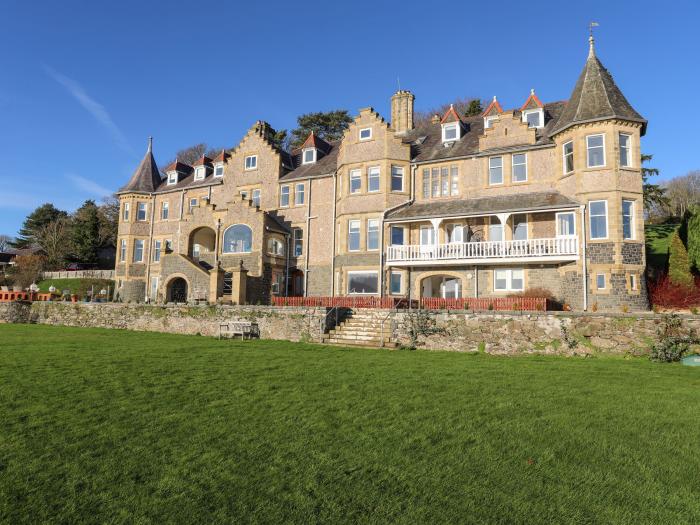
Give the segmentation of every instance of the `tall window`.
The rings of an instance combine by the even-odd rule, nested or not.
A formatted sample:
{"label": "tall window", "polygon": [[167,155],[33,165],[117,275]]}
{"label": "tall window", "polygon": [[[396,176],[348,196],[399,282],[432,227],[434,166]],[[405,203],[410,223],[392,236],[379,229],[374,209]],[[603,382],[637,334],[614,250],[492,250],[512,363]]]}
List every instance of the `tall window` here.
{"label": "tall window", "polygon": [[369,219],[367,222],[367,250],[375,250],[379,249],[379,219]]}
{"label": "tall window", "polygon": [[348,223],[348,251],[359,251],[360,247],[360,220],[350,220]]}
{"label": "tall window", "polygon": [[245,170],[249,170],[256,169],[257,167],[257,157],[256,155],[252,155],[250,156],[246,156],[245,159]]}
{"label": "tall window", "polygon": [[570,141],[563,144],[563,170],[564,174],[572,173],[574,169],[574,150],[573,141]]}
{"label": "tall window", "polygon": [[303,253],[303,229],[299,228],[293,228],[293,235],[294,257],[300,257]]}
{"label": "tall window", "polygon": [[128,223],[130,211],[130,203],[126,201],[123,205],[123,221]]}
{"label": "tall window", "polygon": [[282,186],[280,189],[280,207],[288,207],[289,205],[290,187],[288,186]]}
{"label": "tall window", "polygon": [[512,182],[523,182],[527,181],[527,154],[514,154],[512,157]]}
{"label": "tall window", "polygon": [[420,226],[420,244],[424,246],[429,246],[434,244],[435,240],[435,231],[432,226]]}
{"label": "tall window", "polygon": [[606,275],[604,274],[596,274],[596,288],[600,290],[604,290],[606,287]]}
{"label": "tall window", "polygon": [[494,291],[522,291],[524,288],[524,273],[523,269],[495,269],[493,275]]}
{"label": "tall window", "polygon": [[169,217],[169,202],[166,201],[162,203],[161,212],[161,219],[166,221]]}
{"label": "tall window", "polygon": [[489,160],[489,184],[494,185],[503,184],[503,176],[502,157],[491,157]]}
{"label": "tall window", "polygon": [[600,167],[605,166],[605,155],[604,134],[598,134],[596,135],[591,135],[586,137],[587,147],[587,167]]}
{"label": "tall window", "polygon": [[223,253],[248,253],[252,251],[252,231],[249,226],[241,224],[237,224],[229,227],[225,230],[223,238]]}
{"label": "tall window", "polygon": [[497,217],[491,217],[491,223],[489,224],[488,235],[489,233],[488,240],[491,241],[501,241],[504,239],[503,230],[503,226]]}
{"label": "tall window", "polygon": [[623,239],[627,240],[634,239],[634,201],[628,200],[622,200],[622,215],[623,235]]}
{"label": "tall window", "polygon": [[402,273],[398,272],[391,272],[390,277],[390,293],[394,295],[401,294],[402,290]]}
{"label": "tall window", "polygon": [[604,239],[608,237],[607,226],[607,201],[603,200],[597,201],[590,201],[589,204],[590,228],[590,235],[591,239]]}
{"label": "tall window", "polygon": [[523,214],[513,215],[513,222],[514,226],[513,233],[513,240],[528,240],[527,221],[527,215]]}
{"label": "tall window", "polygon": [[449,196],[450,186],[449,171],[448,167],[442,167],[441,170],[440,182],[441,188],[441,196]]}
{"label": "tall window", "polygon": [[379,167],[372,167],[368,169],[368,192],[376,192],[380,190],[380,171]]}
{"label": "tall window", "polygon": [[374,271],[352,271],[348,273],[348,294],[378,294],[378,272]]}
{"label": "tall window", "polygon": [[448,224],[446,227],[446,235],[448,243],[460,243],[464,242],[464,229],[463,225],[457,224]]}
{"label": "tall window", "polygon": [[432,197],[440,197],[440,172],[439,168],[432,168],[432,174],[431,176],[432,180],[431,184],[432,188]]}
{"label": "tall window", "polygon": [[574,212],[561,212],[556,214],[557,231],[556,234],[561,237],[571,236],[575,235],[575,216]]}
{"label": "tall window", "polygon": [[629,134],[625,134],[621,133],[619,136],[620,152],[620,166],[625,167],[631,167],[631,137]]}
{"label": "tall window", "polygon": [[252,200],[253,204],[257,207],[260,207],[261,191],[260,189],[254,189],[252,192]]}
{"label": "tall window", "polygon": [[134,240],[134,247],[133,262],[138,263],[143,262],[144,252],[144,240],[140,239]]}
{"label": "tall window", "polygon": [[127,253],[127,243],[126,239],[122,239],[120,242],[120,262],[124,262],[126,261]]}
{"label": "tall window", "polygon": [[295,185],[295,205],[300,205],[304,204],[305,200],[305,185],[302,183],[300,183]]}
{"label": "tall window", "polygon": [[399,246],[404,244],[404,228],[399,226],[391,226],[390,231],[391,245]]}
{"label": "tall window", "polygon": [[160,240],[154,240],[153,255],[153,261],[156,262],[160,262],[162,241]]}
{"label": "tall window", "polygon": [[393,166],[391,168],[391,191],[401,192],[404,191],[404,171],[403,167]]}
{"label": "tall window", "polygon": [[350,193],[352,194],[360,192],[361,188],[361,174],[360,170],[351,170],[349,179],[350,187]]}
{"label": "tall window", "polygon": [[459,171],[457,166],[451,166],[450,171],[451,169],[451,196],[455,196],[459,194]]}
{"label": "tall window", "polygon": [[146,219],[146,203],[140,202],[137,205],[137,218],[136,216],[137,221],[145,221]]}
{"label": "tall window", "polygon": [[423,198],[426,199],[430,197],[430,171],[428,168],[424,168],[422,174],[423,172]]}

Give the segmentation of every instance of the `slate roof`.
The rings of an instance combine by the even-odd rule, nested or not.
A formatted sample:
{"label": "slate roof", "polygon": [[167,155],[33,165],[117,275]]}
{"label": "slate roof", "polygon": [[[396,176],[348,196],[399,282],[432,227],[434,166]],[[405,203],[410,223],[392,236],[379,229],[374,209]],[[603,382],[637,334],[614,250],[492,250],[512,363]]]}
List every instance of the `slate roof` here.
{"label": "slate roof", "polygon": [[149,138],[149,145],[146,154],[132,176],[128,183],[117,192],[118,194],[131,192],[140,193],[152,193],[161,183],[162,178],[159,170],[152,153],[152,140]]}
{"label": "slate roof", "polygon": [[578,79],[571,96],[561,115],[550,133],[552,135],[562,131],[576,124],[605,119],[615,118],[643,123],[641,132],[643,136],[646,130],[647,121],[632,107],[613,80],[612,76],[602,64],[595,54],[592,41],[591,42],[590,51],[584,68]]}
{"label": "slate roof", "polygon": [[514,194],[461,200],[443,199],[411,204],[389,213],[386,221],[395,221],[405,219],[415,219],[441,217],[452,217],[475,216],[506,212],[518,212],[553,209],[580,206],[578,202],[567,197],[555,191]]}
{"label": "slate roof", "polygon": [[[484,122],[482,116],[462,117],[463,135],[449,147],[445,147],[442,141],[442,131],[440,123],[427,122],[408,132],[403,138],[403,142],[411,144],[411,154],[413,162],[422,162],[468,156],[479,154],[488,154],[489,152],[479,151],[479,136],[484,133]],[[550,137],[550,132],[566,103],[562,102],[544,103],[545,124],[544,128],[536,129],[537,141],[535,145],[540,146],[554,143]],[[519,145],[520,150],[526,145]]]}
{"label": "slate roof", "polygon": [[279,181],[284,181],[317,177],[327,175],[332,175],[335,171],[337,167],[337,159],[339,151],[340,141],[333,141],[328,143],[327,153],[319,158],[315,163],[307,164],[300,164],[297,168],[281,177]]}
{"label": "slate roof", "polygon": [[268,212],[264,212],[266,219],[266,225],[270,230],[285,234],[291,233],[290,227],[285,224],[283,220],[274,213]]}
{"label": "slate roof", "polygon": [[167,183],[167,178],[162,179],[161,183],[154,191],[154,193],[165,193],[178,190],[187,189],[192,189],[201,187],[214,186],[223,183],[223,177],[217,177],[215,178],[211,172],[206,174],[205,178],[197,181],[193,180],[195,175],[192,169],[189,174],[181,179],[178,183],[169,185]]}

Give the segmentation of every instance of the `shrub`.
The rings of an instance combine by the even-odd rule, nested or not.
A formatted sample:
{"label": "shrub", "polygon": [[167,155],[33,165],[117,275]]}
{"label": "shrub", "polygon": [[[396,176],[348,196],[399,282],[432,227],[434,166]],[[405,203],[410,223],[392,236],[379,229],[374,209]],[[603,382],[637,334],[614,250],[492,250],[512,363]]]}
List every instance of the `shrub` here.
{"label": "shrub", "polygon": [[15,259],[15,264],[10,271],[10,276],[14,283],[24,289],[38,281],[45,266],[45,261],[44,257],[37,255],[18,255]]}
{"label": "shrub", "polygon": [[409,344],[408,348],[412,350],[416,349],[418,345],[419,336],[429,336],[434,334],[443,333],[444,329],[437,326],[435,319],[426,311],[420,310],[407,313],[405,319],[405,324],[409,337]]}
{"label": "shrub", "polygon": [[690,264],[687,251],[679,234],[675,232],[671,240],[669,251],[670,251],[669,260],[669,278],[672,284],[689,288],[694,286],[694,282],[693,277],[690,271]]}
{"label": "shrub", "polygon": [[663,325],[657,332],[660,340],[652,346],[650,354],[650,360],[658,362],[675,362],[680,360],[689,350],[691,344],[695,344],[698,340],[693,329],[689,330],[687,334],[683,334],[683,323],[681,318],[676,314],[672,314],[665,317]]}
{"label": "shrub", "polygon": [[668,308],[688,308],[700,305],[700,278],[696,280],[696,286],[690,287],[673,284],[668,275],[662,275],[655,281],[649,281],[648,287],[649,297],[655,312],[661,307]]}
{"label": "shrub", "polygon": [[687,249],[690,266],[700,272],[700,207],[695,207],[692,211],[687,213],[682,226],[685,232]]}
{"label": "shrub", "polygon": [[552,292],[548,289],[541,287],[532,287],[520,292],[509,294],[508,297],[524,297],[545,298],[549,300],[553,300],[554,296]]}

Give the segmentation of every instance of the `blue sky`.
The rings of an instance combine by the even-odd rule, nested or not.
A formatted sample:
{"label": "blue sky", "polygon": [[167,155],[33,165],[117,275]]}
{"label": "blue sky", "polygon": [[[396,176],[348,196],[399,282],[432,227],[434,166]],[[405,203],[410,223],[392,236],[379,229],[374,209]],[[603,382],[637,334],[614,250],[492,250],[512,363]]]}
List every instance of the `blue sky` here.
{"label": "blue sky", "polygon": [[277,129],[294,127],[296,116],[305,112],[346,108],[356,115],[358,109],[370,105],[389,118],[389,100],[400,76],[401,87],[416,93],[416,110],[427,109],[459,97],[499,98],[505,108],[520,107],[533,87],[544,102],[568,98],[587,55],[587,23],[597,20],[596,45],[598,55],[635,108],[651,122],[642,146],[666,179],[700,168],[695,112],[700,75],[700,40],[697,34],[700,7],[694,2],[601,1],[573,2],[489,2],[363,1],[247,2],[47,1],[3,0],[0,52],[0,233],[14,234],[29,211],[47,201],[71,211],[88,198],[99,199],[126,182],[144,153],[148,135],[154,135],[154,153],[161,164],[179,149],[201,141],[216,147],[233,147],[256,119],[266,119]]}

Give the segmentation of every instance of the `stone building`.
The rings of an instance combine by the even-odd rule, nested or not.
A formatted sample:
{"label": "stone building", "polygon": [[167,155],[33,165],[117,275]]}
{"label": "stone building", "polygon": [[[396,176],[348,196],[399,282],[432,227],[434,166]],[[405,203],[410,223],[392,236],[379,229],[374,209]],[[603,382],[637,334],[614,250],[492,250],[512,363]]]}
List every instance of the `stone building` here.
{"label": "stone building", "polygon": [[414,94],[401,90],[391,97],[391,123],[371,108],[361,109],[340,140],[330,143],[313,134],[294,152],[281,151],[272,140],[274,131],[267,122],[256,121],[238,145],[212,159],[203,157],[191,166],[176,161],[159,173],[151,147],[129,182],[120,191],[121,212],[116,267],[119,296],[126,301],[231,301],[235,303],[267,303],[273,295],[433,297],[500,297],[536,288],[545,289],[573,309],[646,309],[645,266],[640,141],[648,122],[635,111],[596,56],[592,37],[587,61],[568,101],[543,103],[532,89],[518,109],[504,110],[496,96],[481,116],[464,117],[454,109],[414,127]]}

